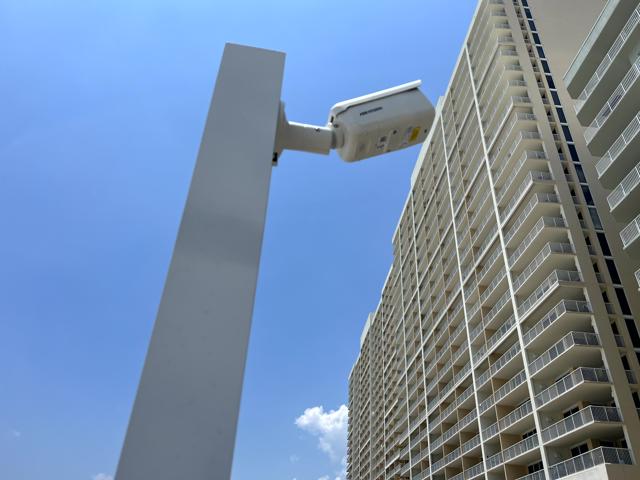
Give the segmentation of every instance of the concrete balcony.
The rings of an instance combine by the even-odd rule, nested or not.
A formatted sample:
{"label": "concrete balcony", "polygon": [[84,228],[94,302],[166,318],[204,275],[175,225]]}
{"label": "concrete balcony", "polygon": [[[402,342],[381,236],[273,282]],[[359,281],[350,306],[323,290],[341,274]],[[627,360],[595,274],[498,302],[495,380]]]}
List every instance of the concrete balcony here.
{"label": "concrete balcony", "polygon": [[640,42],[640,7],[635,8],[628,20],[598,66],[586,86],[576,100],[576,110],[579,121],[583,124],[587,124],[591,122],[598,111],[602,106],[602,101],[606,98],[606,94],[615,88],[629,67],[629,59],[633,55],[633,50]]}
{"label": "concrete balcony", "polygon": [[526,108],[525,111],[512,111],[516,107],[523,107],[530,103],[530,99],[526,95],[526,82],[513,80],[508,83],[512,86],[506,93],[513,92],[514,84],[525,84],[520,86],[523,90],[520,95],[511,96],[507,104],[499,114],[495,113],[501,105],[496,105],[490,118],[486,125],[485,133],[490,132],[486,138],[488,147],[488,152],[492,152],[493,144],[500,133],[505,142],[510,142],[514,137],[515,133],[527,129],[534,132],[537,124],[535,115],[530,112],[531,108]]}
{"label": "concrete balcony", "polygon": [[[513,182],[517,182],[521,181],[524,175],[530,170],[548,170],[548,160],[544,151],[538,150],[525,150],[517,162],[513,166],[509,160],[505,162],[493,170],[493,179],[498,197],[506,186]],[[529,168],[522,168],[526,165]]]}
{"label": "concrete balcony", "polygon": [[510,195],[501,196],[499,202],[500,218],[502,223],[506,222],[512,215],[516,213],[519,206],[524,200],[530,191],[553,194],[547,190],[553,190],[553,177],[551,173],[547,171],[529,171],[515,190],[516,183],[506,186]]}
{"label": "concrete balcony", "polygon": [[534,427],[534,422],[532,412],[533,411],[531,401],[527,400],[527,401],[499,419],[493,424],[482,430],[483,439],[486,441],[499,433],[516,434]]}
{"label": "concrete balcony", "polygon": [[[632,465],[633,463],[630,450],[621,448],[603,447],[598,447],[583,454],[555,464],[549,467],[549,473],[552,480],[556,480],[580,472],[588,470],[596,466],[604,464],[621,464]],[[584,475],[584,478],[596,478]]]}
{"label": "concrete balcony", "polygon": [[587,36],[564,76],[564,82],[571,96],[575,98],[582,92],[607,53],[618,37],[637,5],[633,1],[623,0],[608,0],[605,6]]}
{"label": "concrete balcony", "polygon": [[627,222],[636,216],[640,211],[640,163],[635,165],[616,188],[608,195],[607,199],[611,212],[616,219],[622,222]]}
{"label": "concrete balcony", "polygon": [[536,256],[518,275],[513,277],[513,289],[516,294],[521,295],[528,295],[531,291],[533,287],[541,282],[549,272],[549,265],[559,268],[566,269],[570,269],[575,266],[573,245],[567,243],[549,242],[541,248]]}
{"label": "concrete balcony", "polygon": [[566,233],[564,230],[557,227],[559,218],[564,224],[564,220],[560,217],[542,217],[537,221],[518,246],[509,256],[508,261],[510,268],[514,270],[520,269],[525,267],[527,261],[531,261],[531,257],[537,252],[541,251],[548,246],[554,253],[561,254],[566,254],[573,253],[573,245],[567,242]]}
{"label": "concrete balcony", "polygon": [[514,403],[517,404],[528,394],[526,384],[526,374],[524,369],[515,375],[507,382],[499,388],[491,395],[480,403],[479,407],[480,413],[483,413],[496,404],[500,404],[509,405]]}
{"label": "concrete balcony", "polygon": [[615,407],[595,406],[588,406],[573,414],[542,430],[542,437],[543,441],[546,446],[567,446],[572,445],[585,438],[614,439],[621,435],[622,417],[619,409]]}
{"label": "concrete balcony", "polygon": [[622,241],[624,250],[632,256],[637,256],[640,252],[640,243],[638,240],[640,237],[640,215],[639,215],[620,231],[620,237]]}
{"label": "concrete balcony", "polygon": [[617,138],[617,132],[622,131],[637,112],[637,102],[633,101],[640,96],[640,57],[632,65],[616,89],[611,95],[592,123],[585,130],[585,138],[591,153],[597,156],[603,156],[611,145],[611,138]]}
{"label": "concrete balcony", "polygon": [[607,188],[614,188],[617,184],[629,171],[629,166],[640,154],[640,121],[640,113],[638,113],[627,126],[623,132],[604,155],[596,164],[596,169],[600,182]]}
{"label": "concrete balcony", "polygon": [[523,341],[525,346],[531,348],[546,348],[557,338],[571,330],[583,330],[588,328],[591,324],[592,309],[590,303],[586,301],[570,300],[563,299],[539,321],[529,329],[524,329],[523,336]]}
{"label": "concrete balcony", "polygon": [[498,378],[509,378],[517,371],[521,369],[521,362],[516,361],[521,359],[520,352],[520,344],[516,342],[497,360],[493,363],[490,366],[487,370],[477,377],[476,382],[478,388],[480,388],[493,377]]}
{"label": "concrete balcony", "polygon": [[607,370],[603,368],[579,367],[544,390],[539,393],[534,397],[534,401],[538,409],[542,411],[549,410],[561,410],[583,399],[588,399],[594,402],[603,402],[610,399],[611,395],[611,385],[609,376]]}
{"label": "concrete balcony", "polygon": [[540,470],[524,476],[520,477],[519,477],[515,480],[547,480],[546,474],[545,474],[544,470]]}
{"label": "concrete balcony", "polygon": [[489,156],[490,165],[493,168],[500,163],[507,162],[520,156],[524,150],[540,150],[542,146],[540,133],[537,131],[519,131],[515,137],[513,143],[509,144],[501,138],[495,143]]}
{"label": "concrete balcony", "polygon": [[539,457],[539,443],[537,435],[533,435],[524,439],[517,443],[506,448],[500,452],[491,456],[486,460],[487,470],[490,471],[495,469],[505,463],[521,465],[527,465]]}
{"label": "concrete balcony", "polygon": [[564,270],[556,269],[548,277],[544,279],[532,294],[523,301],[518,302],[518,313],[521,320],[548,301],[553,298],[552,294],[560,287],[567,287],[573,289],[582,289],[582,278],[580,272],[573,270]]}
{"label": "concrete balcony", "polygon": [[464,392],[455,398],[453,402],[443,411],[429,422],[429,432],[431,432],[438,426],[442,423],[450,420],[452,415],[452,414],[456,413],[457,409],[464,406],[469,402],[467,402],[473,395],[474,390],[473,385],[470,385]]}
{"label": "concrete balcony", "polygon": [[602,365],[601,343],[597,334],[589,332],[570,332],[529,364],[529,371],[532,378],[546,380],[556,378],[574,365],[579,365],[589,367],[598,367]]}
{"label": "concrete balcony", "polygon": [[[560,209],[559,198],[554,194],[544,192],[534,194],[527,204],[523,208],[517,217],[509,219],[509,222],[505,225],[504,241],[507,248],[512,248],[517,247],[513,254],[510,256],[510,260],[514,259],[515,252],[522,251],[519,247],[525,239],[530,238],[529,234],[538,228],[546,228],[551,229],[559,233],[567,228],[565,221],[560,215]],[[560,234],[545,240],[559,241],[563,238]]]}
{"label": "concrete balcony", "polygon": [[483,476],[485,472],[484,465],[482,461],[480,462],[448,479],[451,480],[472,480],[479,477]]}

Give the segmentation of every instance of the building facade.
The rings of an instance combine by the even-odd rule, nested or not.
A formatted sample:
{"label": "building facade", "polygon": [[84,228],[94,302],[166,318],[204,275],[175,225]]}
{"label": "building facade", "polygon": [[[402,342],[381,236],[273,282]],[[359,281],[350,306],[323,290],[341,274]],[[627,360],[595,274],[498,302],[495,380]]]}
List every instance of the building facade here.
{"label": "building facade", "polygon": [[628,260],[634,266],[636,282],[640,285],[640,51],[640,0],[609,0],[596,21],[566,73],[564,79],[570,94],[576,99],[575,108],[578,119],[586,128],[584,134],[588,147],[594,156],[598,157],[595,163],[598,181],[609,190],[602,208],[608,209],[621,224],[618,229],[624,252],[630,256]]}
{"label": "building facade", "polygon": [[[393,239],[394,259],[385,282],[379,305],[369,317],[362,334],[360,352],[349,378],[348,478],[352,480],[413,479],[497,479],[640,478],[639,364],[640,338],[633,313],[640,314],[640,300],[633,276],[621,274],[616,243],[610,243],[610,212],[599,212],[594,200],[592,161],[561,78],[570,60],[602,8],[602,0],[480,0],[446,92],[438,103],[435,123],[421,151],[411,181],[411,188]],[[568,13],[573,15],[564,35],[556,35],[553,21],[566,21]],[[545,29],[536,19],[547,19]]]}

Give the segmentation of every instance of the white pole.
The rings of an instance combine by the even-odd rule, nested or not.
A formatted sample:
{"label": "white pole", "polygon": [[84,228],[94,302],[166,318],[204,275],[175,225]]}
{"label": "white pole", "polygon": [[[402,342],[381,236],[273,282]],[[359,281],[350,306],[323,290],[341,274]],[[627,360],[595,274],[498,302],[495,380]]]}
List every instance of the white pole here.
{"label": "white pole", "polygon": [[285,54],[227,43],[225,48],[193,176],[117,471],[116,480],[221,480],[230,478],[236,430],[259,264],[279,109]]}

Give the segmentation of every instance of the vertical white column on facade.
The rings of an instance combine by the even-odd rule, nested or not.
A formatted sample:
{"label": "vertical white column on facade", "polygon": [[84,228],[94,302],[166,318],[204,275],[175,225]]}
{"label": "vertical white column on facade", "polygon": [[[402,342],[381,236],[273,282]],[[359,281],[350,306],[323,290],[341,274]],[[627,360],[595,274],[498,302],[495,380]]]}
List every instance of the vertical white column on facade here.
{"label": "vertical white column on facade", "polygon": [[[556,163],[550,161],[550,168],[557,181],[555,185],[562,203],[562,215],[569,228],[569,236],[574,247],[576,265],[582,277],[585,296],[592,306],[592,323],[594,330],[599,336],[603,363],[607,370],[612,384],[612,396],[625,419],[623,430],[636,460],[640,459],[640,423],[624,369],[610,324],[596,275],[591,265],[590,254],[583,235],[574,235],[575,232],[582,232],[582,226],[572,201],[565,209],[565,204],[572,198],[567,180],[562,182],[565,177],[552,136],[551,125],[543,121],[537,126],[544,131],[543,140],[551,144],[553,149],[548,149],[545,143],[545,150],[552,150]],[[534,109],[545,111],[538,88],[528,94],[534,97]],[[586,145],[578,146],[584,142],[584,136],[572,130],[574,143],[581,153],[587,150]],[[565,115],[570,118],[568,125],[579,125],[571,108],[565,108]],[[527,55],[526,46],[519,36],[516,45],[520,55]],[[531,63],[527,62],[526,68],[528,76],[536,78]],[[517,21],[515,9],[513,6],[509,11],[512,19]],[[563,99],[561,82],[555,82],[558,86],[558,93]],[[589,168],[588,162],[581,162],[584,169]],[[629,339],[625,339],[627,345],[631,344]],[[593,229],[589,228],[590,233],[596,233]],[[626,329],[622,329],[624,334]]]}
{"label": "vertical white column on facade", "polygon": [[[458,271],[461,293],[461,298],[463,309],[468,351],[469,353],[469,360],[471,367],[471,372],[474,398],[476,406],[477,418],[482,456],[483,462],[486,457],[484,441],[482,434],[482,425],[480,421],[480,417],[478,391],[475,370],[475,366],[473,360],[470,330],[465,299],[462,270],[460,263],[459,249],[457,235],[457,230],[455,218],[455,209],[453,203],[452,189],[450,181],[449,166],[449,159],[446,138],[444,131],[444,126],[441,121],[441,131],[443,140],[445,160],[445,169],[447,177],[448,194],[452,218],[452,224],[456,253],[456,262],[458,267]],[[488,478],[485,464],[484,479]],[[444,110],[444,101],[443,103],[443,112]],[[471,75],[469,70],[469,77]]]}
{"label": "vertical white column on facade", "polygon": [[[414,198],[413,185],[410,193],[411,217],[413,242],[414,264],[414,269],[416,281],[416,292],[418,315],[420,342],[420,352],[419,356],[423,366],[423,373],[422,377],[423,389],[423,399],[425,411],[425,427],[428,431],[429,425],[427,410],[426,377],[424,370],[424,363],[425,365],[423,354],[424,343],[422,323],[422,304],[420,296],[420,290],[419,286],[420,274],[418,270],[418,256],[416,247],[418,240],[418,233],[416,230],[416,221],[414,207],[413,209]],[[427,451],[429,451],[430,445],[429,435],[427,433]],[[409,457],[409,461],[412,465],[412,456],[411,452],[412,448],[410,446]]]}
{"label": "vertical white column on facade", "polygon": [[480,132],[480,137],[484,155],[484,162],[488,178],[491,198],[498,231],[498,236],[502,253],[511,300],[518,338],[521,347],[520,351],[523,363],[523,367],[525,371],[526,381],[531,401],[533,414],[537,437],[545,474],[547,478],[551,478],[549,472],[549,465],[543,445],[541,426],[534,400],[535,393],[528,366],[518,311],[518,307],[510,271],[507,251],[502,230],[502,224],[500,217],[497,200],[495,196],[495,189],[488,156],[488,152],[479,104],[478,97],[478,91],[472,74],[471,63],[467,45],[466,44],[463,48],[470,76],[473,100]]}
{"label": "vertical white column on facade", "polygon": [[[404,272],[404,263],[402,259],[403,255],[402,242],[401,238],[398,242],[398,251],[400,259],[399,266],[400,296],[401,303],[400,306],[402,337],[402,355],[404,367],[403,372],[405,392],[405,406],[404,404],[407,429],[407,442],[409,442],[409,428],[410,428],[408,396],[408,387],[406,349],[406,333],[405,310],[404,287],[403,270]],[[401,234],[402,222],[402,215],[401,217],[399,228]]]}

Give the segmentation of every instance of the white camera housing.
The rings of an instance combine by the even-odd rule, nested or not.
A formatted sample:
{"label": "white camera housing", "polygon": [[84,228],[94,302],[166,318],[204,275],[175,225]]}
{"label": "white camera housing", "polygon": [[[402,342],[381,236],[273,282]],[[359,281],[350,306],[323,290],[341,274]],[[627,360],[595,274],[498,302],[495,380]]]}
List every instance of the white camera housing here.
{"label": "white camera housing", "polygon": [[291,122],[287,122],[283,103],[281,107],[274,157],[275,162],[283,149],[289,149],[328,154],[333,147],[344,161],[353,162],[368,158],[421,143],[425,140],[433,122],[435,114],[434,106],[419,89],[420,80],[338,103],[331,108],[327,125],[322,127]]}
{"label": "white camera housing", "polygon": [[336,145],[337,150],[342,159],[350,163],[420,143],[425,140],[435,115],[433,105],[419,89],[421,82],[419,80],[392,88],[338,103],[331,108],[328,124],[332,127],[337,140]]}

